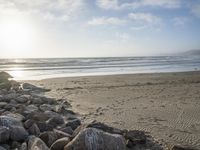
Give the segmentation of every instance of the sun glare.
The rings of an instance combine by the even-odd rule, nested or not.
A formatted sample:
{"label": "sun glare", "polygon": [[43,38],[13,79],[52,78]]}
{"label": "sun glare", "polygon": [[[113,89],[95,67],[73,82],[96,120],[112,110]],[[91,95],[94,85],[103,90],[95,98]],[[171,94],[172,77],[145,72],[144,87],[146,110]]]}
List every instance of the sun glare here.
{"label": "sun glare", "polygon": [[3,51],[6,51],[6,53],[10,52],[12,56],[23,56],[23,54],[28,52],[29,48],[33,41],[33,30],[30,25],[26,22],[22,20],[17,20],[11,19],[9,20],[0,20],[0,42],[3,47]]}

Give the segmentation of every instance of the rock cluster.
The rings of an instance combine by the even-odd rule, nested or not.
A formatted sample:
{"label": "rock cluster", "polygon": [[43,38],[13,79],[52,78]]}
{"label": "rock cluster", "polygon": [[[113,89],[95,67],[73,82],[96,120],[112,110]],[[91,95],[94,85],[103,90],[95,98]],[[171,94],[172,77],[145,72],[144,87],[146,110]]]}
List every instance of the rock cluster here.
{"label": "rock cluster", "polygon": [[152,138],[141,131],[130,131],[113,128],[99,122],[94,122],[86,124],[82,124],[81,121],[75,113],[70,110],[70,104],[63,100],[57,100],[43,96],[40,92],[50,91],[27,83],[22,84],[22,85],[14,81],[7,80],[12,76],[4,72],[0,72],[0,150],[123,150],[127,149],[146,150],[144,149],[160,150],[164,149],[160,145],[154,142]]}

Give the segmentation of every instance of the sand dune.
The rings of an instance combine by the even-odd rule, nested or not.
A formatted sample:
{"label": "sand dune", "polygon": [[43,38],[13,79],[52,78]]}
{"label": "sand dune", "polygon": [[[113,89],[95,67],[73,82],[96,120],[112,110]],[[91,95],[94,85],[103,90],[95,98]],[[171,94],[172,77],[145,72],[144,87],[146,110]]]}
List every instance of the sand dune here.
{"label": "sand dune", "polygon": [[68,99],[72,104],[75,111],[83,114],[83,121],[89,121],[93,119],[103,121],[111,125],[119,128],[136,129],[143,130],[149,132],[162,143],[164,143],[169,146],[176,144],[192,145],[197,148],[200,148],[200,78],[200,72],[188,72],[186,73],[174,73],[152,74],[122,75],[102,76],[86,77],[64,78],[50,79],[39,81],[32,81],[33,83],[47,87],[53,90],[47,94],[54,97]]}

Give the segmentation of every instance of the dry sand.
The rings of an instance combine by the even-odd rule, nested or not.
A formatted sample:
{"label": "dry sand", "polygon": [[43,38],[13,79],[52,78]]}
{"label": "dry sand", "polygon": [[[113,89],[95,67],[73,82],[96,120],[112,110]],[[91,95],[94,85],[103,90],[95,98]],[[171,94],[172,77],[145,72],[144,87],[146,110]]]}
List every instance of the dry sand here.
{"label": "dry sand", "polygon": [[29,81],[37,85],[42,85],[53,90],[46,94],[53,97],[60,98],[64,98],[71,102],[73,110],[83,115],[84,120],[87,121],[94,119],[122,129],[134,129],[143,130],[151,133],[156,139],[169,145],[176,144],[192,145],[200,149],[200,72],[188,72],[184,73],[141,74],[131,75],[121,75],[99,76],[65,78],[47,79],[39,81]]}

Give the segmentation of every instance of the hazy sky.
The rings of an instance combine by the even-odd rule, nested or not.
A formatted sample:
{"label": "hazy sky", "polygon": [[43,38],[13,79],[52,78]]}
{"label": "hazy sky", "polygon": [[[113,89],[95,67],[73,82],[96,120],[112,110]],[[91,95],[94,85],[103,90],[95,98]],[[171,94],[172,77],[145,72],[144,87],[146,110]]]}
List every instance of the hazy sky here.
{"label": "hazy sky", "polygon": [[75,57],[108,56],[123,56],[146,55],[162,54],[176,52],[184,51],[192,49],[200,49],[200,0],[31,0],[0,0],[0,57]]}

